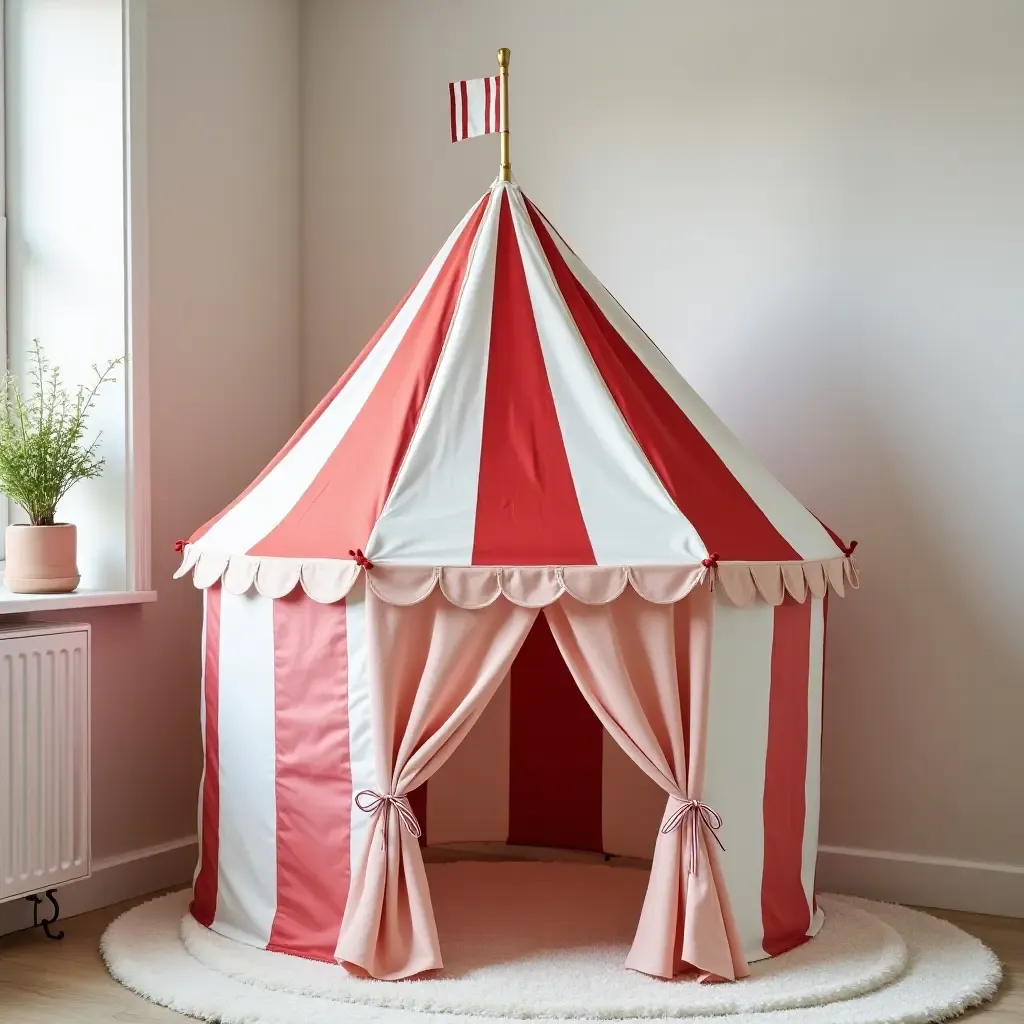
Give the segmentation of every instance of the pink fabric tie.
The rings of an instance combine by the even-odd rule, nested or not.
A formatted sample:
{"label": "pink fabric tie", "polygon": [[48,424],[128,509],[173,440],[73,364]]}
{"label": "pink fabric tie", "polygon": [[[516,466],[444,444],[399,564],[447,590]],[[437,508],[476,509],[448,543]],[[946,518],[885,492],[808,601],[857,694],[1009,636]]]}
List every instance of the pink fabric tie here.
{"label": "pink fabric tie", "polygon": [[395,809],[401,822],[412,836],[417,839],[421,837],[422,831],[415,815],[406,797],[393,794],[382,794],[369,789],[358,792],[354,799],[357,807],[365,813],[374,815],[384,809],[382,841],[382,848],[386,851],[390,824],[389,806]]}
{"label": "pink fabric tie", "polygon": [[681,805],[668,819],[661,828],[661,833],[668,834],[680,827],[689,819],[689,873],[696,876],[699,872],[699,825],[703,824],[710,835],[724,852],[724,847],[717,834],[717,829],[721,828],[723,823],[721,816],[708,805],[697,799],[681,799]]}

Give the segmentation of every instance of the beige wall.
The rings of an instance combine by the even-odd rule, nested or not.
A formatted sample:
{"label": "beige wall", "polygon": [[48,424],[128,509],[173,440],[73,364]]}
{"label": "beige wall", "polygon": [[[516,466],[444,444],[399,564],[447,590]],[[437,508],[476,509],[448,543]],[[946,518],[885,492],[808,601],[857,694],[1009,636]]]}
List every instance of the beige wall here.
{"label": "beige wall", "polygon": [[680,2],[676,0],[450,0],[440,3],[305,1],[303,9],[303,403],[309,407],[335,380],[497,169],[497,141],[448,142],[446,81],[493,73],[495,46],[512,47],[512,168],[525,189],[724,418],[798,496],[844,535],[859,540],[864,589],[833,607],[829,626],[822,840],[827,844],[932,857],[1017,865],[1000,875],[1024,899],[1024,745],[1019,737],[1024,716],[1024,556],[1021,552],[1024,344],[1024,63],[1019,60],[1024,8],[1019,2],[934,0]]}
{"label": "beige wall", "polygon": [[201,767],[199,711],[201,597],[189,582],[170,579],[178,561],[172,545],[228,503],[264,465],[298,423],[298,139],[295,113],[298,101],[298,6],[290,0],[150,0],[148,15],[148,174],[150,243],[153,584],[160,596],[154,605],[64,615],[93,623],[93,853],[100,860],[196,834],[196,796]]}

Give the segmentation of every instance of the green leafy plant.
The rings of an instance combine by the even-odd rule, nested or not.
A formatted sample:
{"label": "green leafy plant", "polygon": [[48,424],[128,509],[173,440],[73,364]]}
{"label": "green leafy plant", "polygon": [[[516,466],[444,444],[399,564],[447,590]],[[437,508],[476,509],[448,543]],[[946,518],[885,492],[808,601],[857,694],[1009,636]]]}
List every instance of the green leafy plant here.
{"label": "green leafy plant", "polygon": [[101,476],[105,461],[98,453],[100,433],[88,444],[84,442],[88,417],[100,388],[115,381],[114,370],[125,361],[123,357],[111,360],[103,370],[93,365],[94,382],[69,390],[64,385],[59,369],[47,359],[39,341],[35,339],[25,389],[16,375],[4,373],[0,398],[0,489],[26,511],[33,525],[54,525],[57,504],[76,482]]}

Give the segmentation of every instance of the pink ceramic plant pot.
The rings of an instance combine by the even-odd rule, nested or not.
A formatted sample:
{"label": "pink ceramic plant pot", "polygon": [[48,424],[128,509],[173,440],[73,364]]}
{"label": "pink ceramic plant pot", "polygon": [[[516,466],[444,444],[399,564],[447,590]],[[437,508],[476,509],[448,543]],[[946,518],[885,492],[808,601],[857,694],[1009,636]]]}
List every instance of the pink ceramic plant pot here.
{"label": "pink ceramic plant pot", "polygon": [[9,592],[25,594],[69,593],[78,587],[80,579],[77,567],[77,530],[74,524],[57,524],[50,526],[16,525],[8,525],[6,532],[6,560],[4,583]]}

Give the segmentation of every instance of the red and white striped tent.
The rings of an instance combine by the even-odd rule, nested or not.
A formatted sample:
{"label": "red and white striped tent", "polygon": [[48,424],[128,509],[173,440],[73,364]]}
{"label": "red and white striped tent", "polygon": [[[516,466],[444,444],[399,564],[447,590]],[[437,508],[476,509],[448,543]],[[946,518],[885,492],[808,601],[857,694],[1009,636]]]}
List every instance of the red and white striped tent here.
{"label": "red and white striped tent", "polygon": [[[179,576],[190,570],[205,595],[204,728],[206,759],[200,814],[202,849],[192,910],[196,919],[224,935],[258,946],[361,966],[377,977],[402,977],[441,963],[418,844],[484,840],[654,857],[651,885],[629,966],[668,978],[690,965],[723,978],[743,977],[747,963],[788,949],[814,934],[823,919],[814,902],[822,669],[827,591],[856,585],[856,566],[848,549],[747,453],[515,184],[498,180],[469,212],[351,367],[248,490],[188,540]],[[465,684],[440,712],[431,675],[442,663]],[[407,885],[398,922],[386,887]]]}

